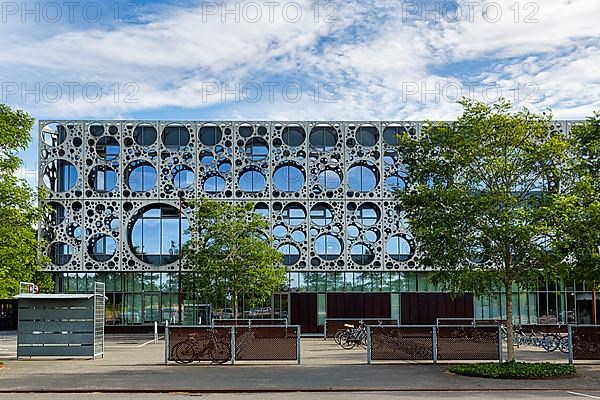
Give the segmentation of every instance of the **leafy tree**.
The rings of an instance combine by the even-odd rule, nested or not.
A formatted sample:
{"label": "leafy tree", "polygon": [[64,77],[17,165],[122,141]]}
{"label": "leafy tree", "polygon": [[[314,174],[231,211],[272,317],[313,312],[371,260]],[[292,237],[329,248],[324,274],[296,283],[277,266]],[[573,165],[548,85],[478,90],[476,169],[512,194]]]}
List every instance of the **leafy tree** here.
{"label": "leafy tree", "polygon": [[36,206],[38,195],[24,180],[17,177],[18,169],[22,166],[22,162],[18,156],[19,151],[26,149],[31,139],[30,132],[34,121],[26,112],[19,110],[11,110],[8,106],[0,104],[0,222],[0,289],[0,298],[13,296],[19,292],[19,281],[34,281],[42,288],[46,290],[52,290],[52,283],[49,275],[41,273],[41,269],[48,261],[39,251],[37,236],[35,226],[43,217],[43,210]]}
{"label": "leafy tree", "polygon": [[[585,282],[594,289],[594,296],[596,287],[600,281],[600,256],[599,252],[600,240],[600,111],[596,113],[583,122],[573,125],[569,138],[571,156],[569,160],[567,171],[563,180],[565,195],[556,195],[552,206],[560,228],[554,241],[554,246],[564,258],[562,265],[569,278]],[[594,300],[592,322],[597,323]]]}
{"label": "leafy tree", "polygon": [[269,226],[266,220],[255,212],[253,203],[231,204],[208,200],[202,200],[196,204],[195,216],[188,230],[193,238],[185,244],[183,252],[185,264],[197,272],[198,285],[207,298],[220,299],[231,298],[235,318],[237,318],[238,304],[241,295],[247,304],[253,306],[265,301],[285,283],[286,271],[281,264],[282,256],[277,250],[271,247],[269,239],[264,233]]}
{"label": "leafy tree", "polygon": [[567,155],[568,142],[562,133],[553,131],[549,113],[536,114],[527,110],[515,111],[506,99],[491,105],[462,99],[463,113],[454,123],[427,123],[420,139],[412,139],[406,134],[399,138],[399,150],[409,170],[409,190],[397,191],[397,198],[406,215],[418,244],[421,265],[437,269],[431,280],[438,288],[457,293],[469,291],[477,295],[485,295],[504,288],[508,337],[508,360],[514,360],[513,333],[513,287],[530,287],[535,285],[540,275],[554,273],[552,253],[547,243],[556,231],[548,207],[551,196],[559,191],[560,171]]}

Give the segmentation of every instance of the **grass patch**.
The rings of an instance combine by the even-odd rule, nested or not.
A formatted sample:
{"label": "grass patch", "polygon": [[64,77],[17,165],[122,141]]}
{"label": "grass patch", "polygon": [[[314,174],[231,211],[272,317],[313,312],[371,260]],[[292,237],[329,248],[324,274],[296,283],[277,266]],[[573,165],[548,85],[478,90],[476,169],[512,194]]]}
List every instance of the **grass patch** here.
{"label": "grass patch", "polygon": [[537,379],[561,377],[570,377],[576,375],[576,370],[574,366],[566,364],[558,364],[545,362],[543,363],[532,363],[514,362],[494,363],[462,364],[450,368],[449,371],[459,375],[500,379]]}

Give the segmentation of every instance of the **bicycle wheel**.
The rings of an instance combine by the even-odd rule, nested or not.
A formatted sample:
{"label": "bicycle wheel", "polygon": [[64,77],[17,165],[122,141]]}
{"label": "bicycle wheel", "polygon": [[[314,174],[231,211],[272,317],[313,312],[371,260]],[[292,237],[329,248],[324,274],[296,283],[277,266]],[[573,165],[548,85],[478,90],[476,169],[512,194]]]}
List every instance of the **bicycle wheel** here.
{"label": "bicycle wheel", "polygon": [[356,340],[354,335],[350,333],[347,332],[341,336],[340,339],[340,343],[341,347],[347,350],[350,349],[354,348],[356,345]]}
{"label": "bicycle wheel", "polygon": [[347,331],[344,329],[338,329],[335,333],[333,338],[335,343],[339,345],[340,343],[340,339],[341,335],[345,333]]}
{"label": "bicycle wheel", "polygon": [[230,360],[231,355],[229,346],[228,346],[221,342],[216,342],[210,351],[209,355],[212,362],[216,364],[222,364]]}
{"label": "bicycle wheel", "polygon": [[552,334],[548,334],[547,336],[546,334],[542,341],[542,347],[548,352],[550,352],[555,351],[559,344],[556,337]]}
{"label": "bicycle wheel", "polygon": [[179,343],[174,346],[171,352],[171,355],[174,361],[178,364],[188,364],[193,362],[196,358],[194,347],[192,343],[185,341]]}
{"label": "bicycle wheel", "polygon": [[559,343],[559,347],[558,345],[559,350],[563,353],[569,353],[569,344],[568,337],[561,337]]}

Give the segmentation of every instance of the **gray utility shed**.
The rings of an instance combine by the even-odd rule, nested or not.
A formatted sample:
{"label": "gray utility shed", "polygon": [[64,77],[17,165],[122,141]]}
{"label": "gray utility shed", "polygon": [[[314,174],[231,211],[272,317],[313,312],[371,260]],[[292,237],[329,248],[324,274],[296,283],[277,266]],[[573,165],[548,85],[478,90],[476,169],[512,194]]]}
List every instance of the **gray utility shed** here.
{"label": "gray utility shed", "polygon": [[83,356],[95,358],[104,354],[104,310],[105,304],[104,289],[97,289],[95,294],[22,294],[15,296],[19,301],[17,352],[17,358],[25,356],[52,356],[56,357],[75,356]]}

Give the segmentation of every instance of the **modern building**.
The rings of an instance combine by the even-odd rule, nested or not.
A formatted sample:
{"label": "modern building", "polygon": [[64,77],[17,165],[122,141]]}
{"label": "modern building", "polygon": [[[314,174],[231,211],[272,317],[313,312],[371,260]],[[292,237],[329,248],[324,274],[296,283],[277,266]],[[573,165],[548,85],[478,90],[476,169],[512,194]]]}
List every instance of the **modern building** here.
{"label": "modern building", "polygon": [[[46,269],[55,275],[58,291],[66,293],[89,292],[95,280],[107,283],[107,324],[127,325],[177,319],[179,252],[192,213],[185,201],[203,196],[229,202],[254,202],[256,211],[270,220],[274,247],[280,251],[290,272],[285,291],[274,296],[271,303],[259,309],[245,310],[247,316],[287,316],[294,322],[301,323],[305,332],[317,331],[326,317],[356,317],[399,318],[404,323],[427,323],[438,317],[501,318],[502,294],[475,299],[469,294],[454,300],[439,291],[428,281],[429,272],[420,267],[418,250],[402,212],[393,199],[392,190],[405,188],[406,170],[396,150],[396,135],[401,132],[419,136],[421,122],[358,121],[354,122],[278,121],[253,122],[155,121],[44,121],[40,122],[39,174],[48,193],[44,203],[54,209],[39,231],[48,244],[45,250],[53,263]],[[515,310],[522,323],[568,321],[591,322],[591,293],[586,287],[568,282],[542,282],[539,291],[515,293]],[[184,323],[195,323],[205,303],[218,313],[230,306],[199,297],[198,290],[184,280]],[[556,129],[569,129],[570,122],[556,122]]]}

